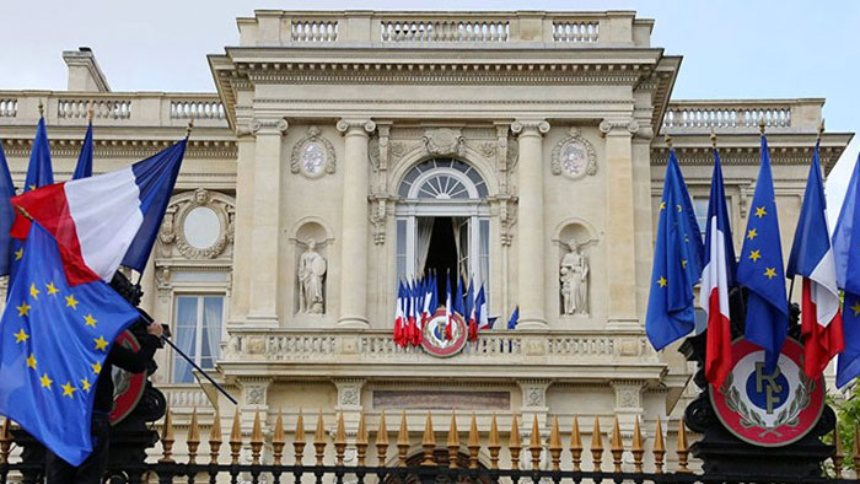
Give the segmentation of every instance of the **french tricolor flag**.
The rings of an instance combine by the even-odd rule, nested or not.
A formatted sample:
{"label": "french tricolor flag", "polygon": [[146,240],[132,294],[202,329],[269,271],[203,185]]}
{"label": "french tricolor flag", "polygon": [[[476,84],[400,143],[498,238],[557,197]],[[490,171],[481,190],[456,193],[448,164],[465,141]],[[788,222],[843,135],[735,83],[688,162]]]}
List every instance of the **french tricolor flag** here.
{"label": "french tricolor flag", "polygon": [[25,239],[29,231],[29,219],[35,220],[54,236],[60,249],[69,283],[75,285],[100,279],[110,281],[120,264],[141,271],[145,266],[159,229],[183,159],[187,142],[187,138],[151,157],[123,169],[95,176],[49,185],[12,198],[11,202],[19,214],[11,231],[12,237]]}
{"label": "french tricolor flag", "polygon": [[821,375],[831,359],[844,349],[843,325],[837,286],[836,270],[826,217],[826,204],[819,157],[819,145],[816,143],[803,202],[786,273],[787,277],[802,276],[801,330],[804,346],[804,371],[812,379]]}
{"label": "french tricolor flag", "polygon": [[706,358],[705,367],[706,378],[716,388],[720,388],[731,370],[731,327],[729,307],[729,290],[733,286],[736,264],[726,203],[719,154],[714,148],[714,166],[708,210],[704,257],[704,264],[700,294],[700,304],[707,314]]}

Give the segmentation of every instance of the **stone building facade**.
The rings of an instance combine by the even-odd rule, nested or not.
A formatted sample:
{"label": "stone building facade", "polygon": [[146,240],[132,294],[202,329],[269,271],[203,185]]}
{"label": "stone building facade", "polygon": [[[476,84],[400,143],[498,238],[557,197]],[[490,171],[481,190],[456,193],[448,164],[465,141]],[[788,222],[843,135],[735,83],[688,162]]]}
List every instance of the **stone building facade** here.
{"label": "stone building facade", "polygon": [[[636,416],[651,430],[657,418],[678,418],[692,370],[675,350],[657,354],[646,341],[643,325],[649,287],[654,234],[667,151],[664,135],[672,135],[697,211],[704,218],[711,172],[710,131],[717,133],[738,249],[758,168],[758,121],[764,118],[771,147],[784,250],[790,247],[824,99],[678,101],[670,98],[682,60],[649,43],[654,21],[628,12],[553,13],[543,12],[423,13],[407,12],[298,12],[263,10],[239,21],[240,45],[208,57],[217,93],[112,92],[91,51],[67,52],[68,91],[0,91],[0,135],[18,185],[23,180],[40,102],[45,105],[57,181],[71,174],[83,135],[88,104],[95,108],[96,172],[112,170],[147,156],[182,137],[188,120],[196,122],[184,164],[150,263],[142,275],[146,308],[160,320],[171,322],[176,339],[238,398],[246,432],[257,411],[270,426],[279,410],[292,429],[300,412],[322,412],[333,430],[335,413],[342,413],[353,436],[363,411],[373,429],[381,412],[406,413],[411,429],[420,430],[427,411],[457,410],[463,428],[473,412],[484,434],[494,413],[505,429],[516,414],[529,423],[534,414],[548,433],[548,418],[618,418],[628,436]],[[428,220],[451,225],[456,241],[456,266],[486,284],[490,314],[500,320],[452,358],[439,359],[418,348],[399,348],[391,338],[398,280],[428,268]],[[215,406],[226,419],[235,409],[207,385],[197,385],[190,368],[169,351],[161,351],[154,381],[166,393],[180,428],[196,407],[204,427],[212,425]],[[851,134],[825,133],[821,160],[829,170],[846,146]],[[521,320],[516,330],[506,330],[504,322],[516,306]],[[571,287],[569,274],[581,275]]]}

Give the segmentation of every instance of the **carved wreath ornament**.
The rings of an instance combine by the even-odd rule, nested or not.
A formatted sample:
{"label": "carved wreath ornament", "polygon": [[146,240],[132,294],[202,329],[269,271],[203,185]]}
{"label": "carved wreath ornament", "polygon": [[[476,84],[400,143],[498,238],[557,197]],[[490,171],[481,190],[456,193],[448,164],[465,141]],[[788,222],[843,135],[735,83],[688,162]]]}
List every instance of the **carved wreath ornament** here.
{"label": "carved wreath ornament", "polygon": [[[188,259],[213,259],[223,254],[228,244],[233,241],[234,221],[235,214],[232,202],[229,198],[221,194],[200,188],[192,192],[186,193],[174,199],[166,211],[159,234],[161,257],[172,257],[171,246],[175,246],[176,250],[184,257]],[[212,243],[205,247],[195,247],[189,240],[185,231],[186,219],[193,210],[201,207],[212,211],[218,223],[217,232]]]}
{"label": "carved wreath ornament", "polygon": [[800,413],[809,405],[812,392],[816,382],[809,378],[803,371],[799,369],[799,383],[795,389],[793,397],[788,407],[781,410],[772,426],[768,425],[756,411],[751,409],[743,402],[739,390],[732,385],[733,377],[731,373],[727,377],[723,387],[729,389],[726,395],[726,405],[741,417],[740,422],[745,428],[758,427],[765,429],[765,434],[771,430],[785,425],[792,426],[798,426]]}
{"label": "carved wreath ornament", "polygon": [[336,167],[336,160],[334,147],[330,141],[321,135],[321,130],[315,126],[310,126],[307,131],[307,135],[301,139],[294,145],[291,156],[291,173],[299,173],[310,178],[317,178],[325,174],[331,174],[335,173]]}
{"label": "carved wreath ornament", "polygon": [[551,167],[553,175],[558,175],[563,174],[568,177],[574,179],[578,179],[587,175],[592,176],[596,174],[597,170],[597,158],[593,145],[581,135],[581,129],[574,127],[570,129],[569,135],[556,144],[552,154],[552,163]]}

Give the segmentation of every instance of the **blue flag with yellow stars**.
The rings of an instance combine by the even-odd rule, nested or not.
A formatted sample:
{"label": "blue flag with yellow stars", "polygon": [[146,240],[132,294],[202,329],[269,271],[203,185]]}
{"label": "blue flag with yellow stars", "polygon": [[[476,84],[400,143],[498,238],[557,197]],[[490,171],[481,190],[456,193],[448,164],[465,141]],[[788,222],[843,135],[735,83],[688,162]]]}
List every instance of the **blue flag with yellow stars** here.
{"label": "blue flag with yellow stars", "polygon": [[842,311],[843,317],[844,348],[838,358],[836,384],[841,388],[860,376],[860,260],[857,248],[860,244],[860,192],[860,156],[857,158],[832,238],[832,244],[836,269],[837,286],[844,291],[844,299]]}
{"label": "blue flag with yellow stars", "polygon": [[787,333],[788,321],[788,303],[786,295],[784,270],[777,214],[768,148],[766,138],[761,136],[761,165],[752,202],[742,250],[737,270],[737,282],[748,289],[747,309],[745,323],[745,336],[747,340],[758,345],[766,351],[765,365],[767,373],[774,371]]}
{"label": "blue flag with yellow stars", "polygon": [[0,276],[8,275],[10,271],[12,254],[12,240],[9,233],[14,219],[14,210],[10,200],[15,194],[15,190],[3,148],[2,140],[0,142]]}
{"label": "blue flag with yellow stars", "polygon": [[653,347],[658,350],[694,331],[695,321],[693,285],[700,281],[702,269],[703,243],[692,205],[674,150],[670,150],[660,207],[648,308],[646,316],[646,332]]}
{"label": "blue flag with yellow stars", "polygon": [[138,317],[137,311],[100,279],[72,287],[67,284],[56,241],[46,230],[34,222],[24,246],[24,254],[16,277],[9,289],[9,298],[0,322],[0,413],[15,421],[49,449],[72,465],[80,465],[92,451],[91,426],[96,382],[111,345],[117,335]]}

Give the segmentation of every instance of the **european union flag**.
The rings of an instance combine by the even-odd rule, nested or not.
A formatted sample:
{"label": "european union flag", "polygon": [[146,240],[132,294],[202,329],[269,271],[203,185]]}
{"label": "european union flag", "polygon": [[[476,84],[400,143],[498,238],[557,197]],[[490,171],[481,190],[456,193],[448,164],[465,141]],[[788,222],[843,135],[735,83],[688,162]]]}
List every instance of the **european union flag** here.
{"label": "european union flag", "polygon": [[14,219],[14,210],[11,204],[10,199],[15,195],[15,191],[5,155],[3,149],[2,142],[0,142],[0,276],[8,275],[10,271],[12,252],[12,240],[9,233]]}
{"label": "european union flag", "polygon": [[34,222],[31,227],[17,275],[9,290],[9,298],[0,322],[0,413],[19,423],[23,428],[56,454],[74,466],[80,465],[92,451],[91,424],[96,382],[111,345],[118,333],[138,317],[138,312],[100,279],[72,287],[67,284],[56,241],[46,230]]}
{"label": "european union flag", "polygon": [[674,150],[670,150],[660,207],[648,308],[646,316],[646,332],[654,348],[659,350],[690,333],[696,327],[695,320],[693,285],[700,281],[702,270],[703,244],[691,201]]}
{"label": "european union flag", "polygon": [[840,212],[832,238],[832,242],[836,272],[837,286],[844,291],[843,318],[844,350],[838,357],[836,386],[842,387],[849,383],[860,374],[860,260],[857,249],[860,244],[860,211],[857,206],[860,201],[858,194],[858,185],[860,185],[860,157],[858,157]]}
{"label": "european union flag", "polygon": [[737,270],[737,282],[749,289],[745,327],[745,338],[766,350],[765,367],[769,373],[775,369],[787,332],[788,318],[788,304],[785,287],[785,279],[778,221],[768,148],[766,138],[761,136],[761,165],[752,202],[742,250]]}

